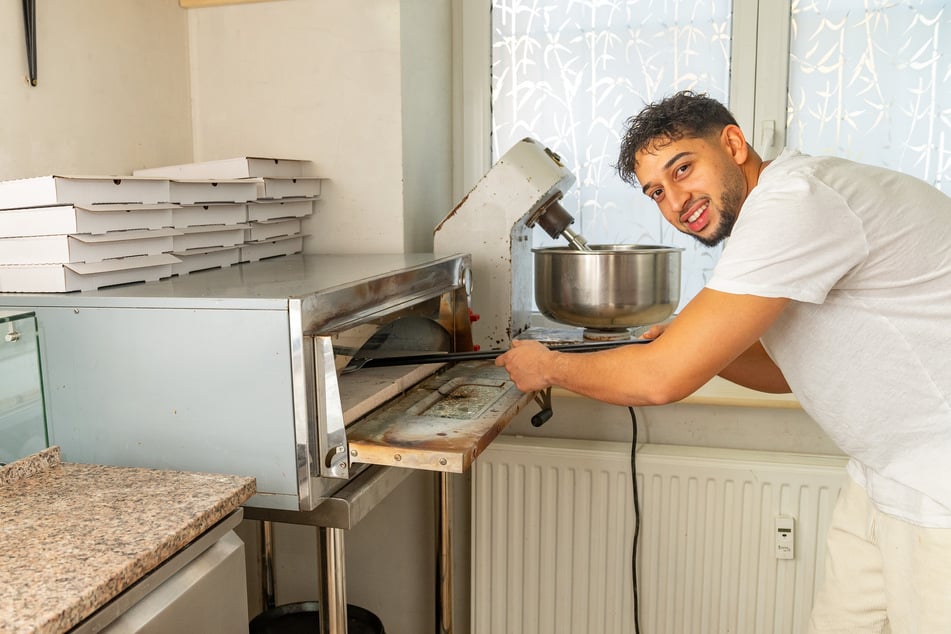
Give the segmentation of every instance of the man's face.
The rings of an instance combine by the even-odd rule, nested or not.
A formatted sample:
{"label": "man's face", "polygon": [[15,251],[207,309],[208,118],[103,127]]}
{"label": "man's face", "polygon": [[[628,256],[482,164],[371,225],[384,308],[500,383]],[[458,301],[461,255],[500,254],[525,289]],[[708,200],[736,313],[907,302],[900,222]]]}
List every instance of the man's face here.
{"label": "man's face", "polygon": [[635,173],[644,193],[654,201],[667,221],[680,231],[692,236],[706,246],[715,246],[730,235],[747,192],[744,175],[725,143],[717,139],[685,138],[675,141],[662,140],[637,153]]}

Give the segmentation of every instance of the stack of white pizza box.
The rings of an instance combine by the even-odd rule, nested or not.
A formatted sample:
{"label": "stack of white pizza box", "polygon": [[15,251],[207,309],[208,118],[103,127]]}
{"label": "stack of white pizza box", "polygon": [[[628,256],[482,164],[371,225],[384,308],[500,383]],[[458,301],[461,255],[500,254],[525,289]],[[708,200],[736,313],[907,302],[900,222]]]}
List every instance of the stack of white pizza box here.
{"label": "stack of white pizza box", "polygon": [[258,197],[258,182],[239,179],[197,179],[132,176],[81,176],[50,175],[39,177],[0,181],[0,292],[64,292],[88,290],[119,284],[152,281],[173,275],[182,259],[174,255],[177,242],[187,233],[177,227],[209,223],[207,207],[222,205],[236,208],[230,218],[215,218],[214,223],[238,225],[242,237],[247,228],[246,204]]}
{"label": "stack of white pizza box", "polygon": [[259,157],[239,157],[226,159],[143,169],[134,171],[134,176],[198,179],[238,179],[252,181],[256,183],[256,196],[244,206],[242,242],[233,248],[214,244],[217,240],[204,240],[213,230],[210,225],[199,225],[178,223],[174,226],[187,232],[180,240],[181,248],[176,248],[172,253],[183,261],[178,266],[180,271],[195,270],[237,262],[253,262],[261,259],[300,253],[303,247],[302,219],[313,214],[315,202],[320,196],[323,178],[304,175],[310,161]]}

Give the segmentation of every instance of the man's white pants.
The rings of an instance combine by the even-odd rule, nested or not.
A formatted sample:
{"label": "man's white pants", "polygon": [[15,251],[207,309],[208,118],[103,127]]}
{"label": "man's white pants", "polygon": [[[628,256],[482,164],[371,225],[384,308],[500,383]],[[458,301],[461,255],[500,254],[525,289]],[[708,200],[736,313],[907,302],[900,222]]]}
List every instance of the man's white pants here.
{"label": "man's white pants", "polygon": [[810,634],[867,634],[871,633],[914,634],[951,634],[951,529],[922,528],[878,511],[869,500],[863,488],[850,480],[843,490],[837,503],[829,530],[824,582],[815,600],[809,630]]}

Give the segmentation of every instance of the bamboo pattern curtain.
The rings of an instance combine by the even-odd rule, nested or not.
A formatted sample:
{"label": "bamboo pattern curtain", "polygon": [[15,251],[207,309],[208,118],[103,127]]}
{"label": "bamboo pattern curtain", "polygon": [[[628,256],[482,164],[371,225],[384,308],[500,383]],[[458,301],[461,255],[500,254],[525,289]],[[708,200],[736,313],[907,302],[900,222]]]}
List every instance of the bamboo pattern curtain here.
{"label": "bamboo pattern curtain", "polygon": [[911,173],[951,194],[951,13],[946,1],[924,0],[907,1],[883,0],[795,0],[792,7],[787,134],[787,145],[811,154],[832,154]]}

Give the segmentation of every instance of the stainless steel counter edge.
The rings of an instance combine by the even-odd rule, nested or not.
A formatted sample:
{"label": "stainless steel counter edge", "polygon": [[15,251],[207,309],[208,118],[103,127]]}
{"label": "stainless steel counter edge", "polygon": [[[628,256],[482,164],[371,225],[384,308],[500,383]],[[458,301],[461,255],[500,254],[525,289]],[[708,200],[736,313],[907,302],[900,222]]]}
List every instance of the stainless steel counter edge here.
{"label": "stainless steel counter edge", "polygon": [[323,500],[312,511],[298,511],[250,507],[245,508],[245,518],[255,520],[264,520],[330,528],[351,529],[380,502],[416,470],[396,467],[370,466],[356,476],[346,485],[332,495]]}

